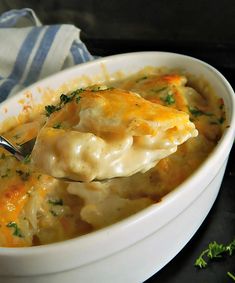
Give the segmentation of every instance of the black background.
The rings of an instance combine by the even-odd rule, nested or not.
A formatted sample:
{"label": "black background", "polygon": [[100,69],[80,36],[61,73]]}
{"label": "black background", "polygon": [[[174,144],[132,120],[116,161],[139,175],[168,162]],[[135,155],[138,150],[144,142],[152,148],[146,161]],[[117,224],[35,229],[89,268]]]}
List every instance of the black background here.
{"label": "black background", "polygon": [[[235,89],[235,0],[216,1],[202,0],[193,1],[189,0],[151,0],[116,0],[105,1],[99,0],[76,0],[28,1],[6,0],[0,2],[0,12],[12,9],[28,7],[33,8],[43,23],[48,24],[65,23],[74,24],[82,30],[81,37],[86,44],[91,54],[101,56],[134,51],[170,51],[190,55],[203,60],[212,65],[222,72]],[[146,281],[146,283],[182,283],[187,282],[204,283],[213,283],[234,282],[225,274],[229,271],[235,274],[234,256],[225,258],[209,264],[205,270],[199,270],[194,267],[194,261],[210,242],[215,240],[222,243],[229,243],[235,236],[235,147],[233,147],[219,195],[212,209],[203,224],[191,240],[179,254],[159,272]]]}

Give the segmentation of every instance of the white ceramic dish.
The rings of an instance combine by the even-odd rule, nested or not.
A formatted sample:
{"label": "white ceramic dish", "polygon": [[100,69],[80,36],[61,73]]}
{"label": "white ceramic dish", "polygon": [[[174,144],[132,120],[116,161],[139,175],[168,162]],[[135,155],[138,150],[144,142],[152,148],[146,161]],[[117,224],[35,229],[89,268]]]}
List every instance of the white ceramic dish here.
{"label": "white ceramic dish", "polygon": [[[38,87],[56,89],[62,84],[80,77],[85,74],[92,78],[107,79],[107,72],[111,74],[122,69],[126,74],[135,72],[148,65],[157,67],[162,66],[182,68],[191,73],[199,76],[203,75],[213,87],[217,94],[224,99],[228,121],[230,127],[226,129],[218,145],[208,159],[191,177],[169,194],[160,202],[116,224],[93,233],[77,238],[59,243],[29,248],[0,248],[0,282],[16,283],[41,283],[100,282],[104,283],[115,282],[129,283],[142,282],[158,271],[176,255],[190,239],[202,223],[210,209],[218,193],[235,133],[235,98],[232,88],[226,80],[217,70],[205,63],[196,59],[178,54],[159,52],[140,52],[107,57],[66,70],[33,85],[29,89],[36,101],[40,101],[41,94]],[[25,97],[25,90],[16,96],[3,103],[0,107],[0,122],[21,112],[23,107],[18,103],[19,99]]]}

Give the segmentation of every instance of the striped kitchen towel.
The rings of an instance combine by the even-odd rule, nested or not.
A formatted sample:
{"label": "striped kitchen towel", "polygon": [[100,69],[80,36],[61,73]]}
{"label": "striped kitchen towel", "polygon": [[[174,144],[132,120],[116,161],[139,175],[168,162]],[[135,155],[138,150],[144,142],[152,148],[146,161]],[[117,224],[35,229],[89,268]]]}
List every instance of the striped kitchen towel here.
{"label": "striped kitchen towel", "polygon": [[95,59],[90,54],[84,44],[80,39],[80,29],[72,25],[65,24],[59,25],[42,25],[40,21],[35,14],[33,10],[27,8],[19,10],[13,10],[6,12],[0,16],[0,102],[22,89],[35,82],[49,75],[57,72],[68,67]]}

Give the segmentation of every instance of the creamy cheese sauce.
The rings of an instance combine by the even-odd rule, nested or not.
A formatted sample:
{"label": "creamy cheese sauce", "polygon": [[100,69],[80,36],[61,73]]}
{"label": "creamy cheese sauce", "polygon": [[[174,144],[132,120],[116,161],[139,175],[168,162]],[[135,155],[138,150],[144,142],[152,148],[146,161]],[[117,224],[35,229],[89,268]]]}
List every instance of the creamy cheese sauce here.
{"label": "creamy cheese sauce", "polygon": [[[87,145],[89,150],[92,166],[84,167],[83,174],[94,177],[101,176],[108,176],[107,172],[121,171],[128,175],[140,170],[138,164],[139,160],[144,160],[143,172],[152,167],[145,174],[140,172],[128,177],[115,179],[105,183],[98,182],[88,183],[65,183],[33,169],[30,158],[20,162],[0,148],[0,246],[11,247],[19,247],[45,244],[60,241],[82,235],[109,225],[129,216],[150,205],[160,201],[162,197],[179,185],[205,160],[216,145],[221,136],[226,123],[223,101],[214,95],[209,86],[202,81],[189,76],[189,81],[179,72],[168,71],[162,74],[157,70],[149,72],[144,70],[121,81],[107,82],[107,85],[135,92],[147,100],[158,105],[162,105],[175,111],[169,113],[179,113],[173,109],[183,111],[183,116],[178,120],[172,118],[170,127],[164,126],[160,131],[160,135],[135,136],[132,128],[123,127],[124,132],[128,129],[128,135],[109,135],[100,130],[117,124],[117,120],[113,125],[109,119],[97,120],[95,135],[85,131],[91,125],[86,123],[91,114],[84,111],[81,125],[76,114],[72,116],[69,107],[67,113],[57,114],[53,116],[43,134],[49,139],[44,148],[42,144],[40,150],[49,153],[40,159],[49,170],[55,169],[57,175],[63,174],[67,170],[81,171],[74,157],[77,147],[78,134],[82,145]],[[43,113],[35,120],[18,126],[3,135],[16,144],[20,144],[36,136],[48,119]],[[50,146],[54,150],[53,138],[59,154],[70,155],[63,157],[65,161],[58,165],[59,161],[50,153]],[[180,122],[181,118],[188,115],[199,133],[197,137],[186,140],[192,136],[196,136],[192,123],[184,121],[184,127]],[[157,124],[143,126],[138,129],[141,133],[155,129]],[[117,164],[112,168],[111,164],[114,156],[118,155],[121,151],[121,163]],[[107,154],[107,160],[98,162],[102,152]],[[73,132],[66,131],[72,125],[77,129]],[[66,120],[63,115],[69,114],[72,118]],[[72,150],[66,153],[65,149],[71,146]],[[119,132],[122,124],[118,122]],[[152,152],[157,148],[156,155]],[[58,143],[58,132],[60,140]]]}

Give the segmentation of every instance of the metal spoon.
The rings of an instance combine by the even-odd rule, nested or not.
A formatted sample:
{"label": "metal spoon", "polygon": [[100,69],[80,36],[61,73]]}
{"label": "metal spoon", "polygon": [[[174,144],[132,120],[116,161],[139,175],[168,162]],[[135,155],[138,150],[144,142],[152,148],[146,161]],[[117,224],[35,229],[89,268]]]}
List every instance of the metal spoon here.
{"label": "metal spoon", "polygon": [[35,143],[36,139],[29,140],[29,141],[23,144],[18,146],[14,145],[8,140],[2,136],[0,136],[0,146],[2,147],[15,156],[17,160],[21,161],[25,159],[29,154],[31,154],[33,147]]}

